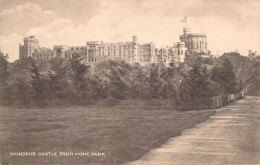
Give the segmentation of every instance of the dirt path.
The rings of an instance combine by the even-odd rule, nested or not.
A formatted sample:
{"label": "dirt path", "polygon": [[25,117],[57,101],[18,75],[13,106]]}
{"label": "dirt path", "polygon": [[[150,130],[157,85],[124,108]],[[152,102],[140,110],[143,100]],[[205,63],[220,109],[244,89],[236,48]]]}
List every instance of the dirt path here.
{"label": "dirt path", "polygon": [[230,105],[217,110],[217,113],[205,122],[200,124],[193,128],[185,131],[182,136],[170,139],[165,145],[146,154],[139,160],[128,164],[131,165],[174,165],[191,164],[189,165],[217,164],[221,165],[226,164],[260,164],[260,97],[249,97],[249,96],[244,99],[236,102]]}

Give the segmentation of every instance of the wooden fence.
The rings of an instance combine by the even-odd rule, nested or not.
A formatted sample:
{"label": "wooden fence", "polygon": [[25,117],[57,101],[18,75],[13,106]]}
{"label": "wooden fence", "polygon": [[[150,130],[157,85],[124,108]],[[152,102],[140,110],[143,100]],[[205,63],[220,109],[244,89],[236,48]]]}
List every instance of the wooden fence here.
{"label": "wooden fence", "polygon": [[238,100],[244,98],[245,94],[245,92],[241,92],[237,94],[229,94],[216,96],[211,98],[210,100],[211,104],[210,102],[210,108],[215,109],[215,108],[219,108],[224,105],[228,104],[230,102],[234,102],[232,101]]}

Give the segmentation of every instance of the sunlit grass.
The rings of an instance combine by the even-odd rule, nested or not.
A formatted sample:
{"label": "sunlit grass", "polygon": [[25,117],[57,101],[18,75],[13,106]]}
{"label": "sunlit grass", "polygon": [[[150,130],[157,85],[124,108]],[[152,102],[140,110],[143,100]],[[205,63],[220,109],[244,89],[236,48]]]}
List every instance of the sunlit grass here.
{"label": "sunlit grass", "polygon": [[[183,112],[160,108],[131,107],[119,106],[112,107],[96,106],[91,107],[80,107],[40,109],[26,109],[4,108],[0,108],[1,128],[0,126],[1,154],[1,163],[12,164],[99,164],[120,164],[140,158],[144,154],[152,149],[158,147],[164,143],[170,138],[180,135],[185,129],[193,127],[194,125],[207,119],[215,111],[193,111]],[[45,157],[41,156],[31,157],[10,157],[8,152],[16,152],[26,151],[43,152],[98,152],[105,153],[105,156],[71,157],[51,156]]]}

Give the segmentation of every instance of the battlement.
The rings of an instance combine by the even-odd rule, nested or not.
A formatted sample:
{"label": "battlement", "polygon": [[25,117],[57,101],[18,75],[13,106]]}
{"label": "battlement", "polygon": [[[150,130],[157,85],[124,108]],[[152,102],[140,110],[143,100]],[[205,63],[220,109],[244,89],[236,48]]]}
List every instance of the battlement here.
{"label": "battlement", "polygon": [[26,37],[22,40],[25,42],[28,41],[26,42],[30,41],[33,42],[37,42],[38,43],[39,42],[38,39],[37,40],[33,34],[32,36]]}
{"label": "battlement", "polygon": [[183,42],[177,42],[177,44],[178,46],[183,45],[185,45],[185,43]]}
{"label": "battlement", "polygon": [[86,44],[89,45],[98,45],[103,43],[100,41],[87,41]]}

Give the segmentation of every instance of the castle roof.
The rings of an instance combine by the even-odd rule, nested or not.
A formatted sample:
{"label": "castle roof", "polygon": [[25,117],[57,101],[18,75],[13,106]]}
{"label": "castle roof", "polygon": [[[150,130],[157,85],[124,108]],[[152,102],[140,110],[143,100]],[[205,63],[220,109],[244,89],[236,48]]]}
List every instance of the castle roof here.
{"label": "castle roof", "polygon": [[187,37],[207,37],[207,35],[203,33],[187,33],[182,35],[181,34],[180,38],[184,38],[184,36]]}

